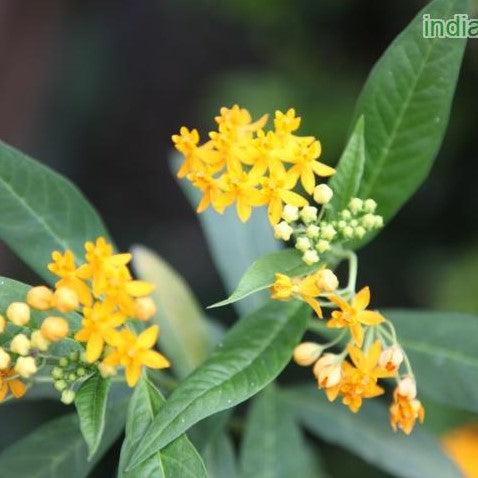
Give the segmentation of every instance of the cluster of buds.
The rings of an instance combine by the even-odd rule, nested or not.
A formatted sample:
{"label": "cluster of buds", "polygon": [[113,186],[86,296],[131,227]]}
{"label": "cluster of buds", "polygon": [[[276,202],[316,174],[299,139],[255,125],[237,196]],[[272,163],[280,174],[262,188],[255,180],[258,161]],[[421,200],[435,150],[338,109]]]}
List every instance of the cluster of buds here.
{"label": "cluster of buds", "polygon": [[51,375],[55,389],[61,393],[61,401],[65,404],[71,404],[75,398],[75,388],[78,388],[83,381],[95,372],[94,367],[87,363],[83,355],[79,352],[71,352],[68,357],[62,357],[58,362],[57,366],[53,367],[51,371]]}
{"label": "cluster of buds", "polygon": [[[321,255],[330,250],[333,244],[339,244],[354,239],[361,239],[368,233],[383,226],[383,220],[381,216],[374,214],[377,205],[375,201],[371,199],[364,200],[357,198],[352,198],[348,207],[340,212],[337,219],[331,220],[323,220],[324,207],[320,212],[316,206],[306,206],[300,209],[294,206],[286,205],[282,213],[282,221],[275,225],[274,230],[275,237],[284,241],[288,241],[293,237],[295,244],[295,248],[301,251],[303,260],[308,266],[319,262]],[[314,191],[314,200],[323,206],[329,202],[333,195],[332,189],[325,184],[319,184]]]}

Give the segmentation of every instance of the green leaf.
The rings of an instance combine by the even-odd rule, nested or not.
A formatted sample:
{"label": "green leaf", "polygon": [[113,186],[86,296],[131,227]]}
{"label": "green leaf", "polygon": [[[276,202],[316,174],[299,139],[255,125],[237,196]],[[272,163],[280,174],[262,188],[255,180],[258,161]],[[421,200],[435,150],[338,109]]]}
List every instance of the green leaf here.
{"label": "green leaf", "polygon": [[106,408],[109,389],[111,384],[110,380],[104,379],[98,374],[96,374],[86,380],[81,386],[76,394],[75,403],[80,421],[80,428],[88,447],[89,451],[88,460],[94,455],[99,446],[104,429]]}
{"label": "green leaf", "polygon": [[122,432],[127,401],[123,400],[109,409],[103,442],[92,460],[87,461],[87,449],[82,435],[78,426],[78,418],[76,413],[66,415],[52,420],[42,425],[25,437],[11,445],[0,454],[0,466],[2,470],[8,470],[12,476],[34,478],[87,478],[90,472],[106,452],[113,444]]}
{"label": "green leaf", "polygon": [[340,403],[330,403],[316,387],[303,386],[289,389],[284,395],[296,412],[304,427],[327,441],[346,448],[370,463],[399,477],[410,478],[455,478],[461,475],[454,465],[445,455],[438,441],[418,426],[410,436],[391,431],[386,407],[378,401],[367,401],[357,414],[351,413],[348,408]]}
{"label": "green leaf", "polygon": [[50,281],[53,277],[46,268],[52,251],[70,249],[79,257],[84,255],[84,241],[107,235],[105,228],[97,213],[77,188],[70,181],[5,143],[0,142],[0,237],[14,252],[40,275]]}
{"label": "green leaf", "polygon": [[121,452],[118,478],[148,477],[167,478],[186,477],[195,478],[208,477],[205,468],[200,456],[186,435],[182,435],[175,440],[166,447],[149,458],[130,474],[125,471],[125,466],[150,424],[165,402],[160,392],[147,377],[143,377],[136,387],[130,402],[126,427],[126,433]]}
{"label": "green leaf", "polygon": [[340,159],[335,173],[329,181],[329,185],[334,192],[334,194],[329,204],[330,209],[335,213],[339,212],[347,207],[351,198],[356,196],[359,188],[363,173],[365,160],[364,120],[362,115],[357,122],[347,145]]}
{"label": "green leaf", "polygon": [[227,333],[210,358],[175,389],[164,406],[159,412],[138,446],[128,466],[132,468],[136,466],[179,436],[200,420],[220,411],[230,408],[242,402],[262,389],[276,377],[287,364],[290,359],[293,349],[305,331],[309,310],[304,304],[294,301],[285,303],[271,302],[242,319]]}
{"label": "green leaf", "polygon": [[477,354],[478,320],[477,316],[456,313],[396,310],[387,310],[383,313],[396,327],[398,338],[410,358],[414,372],[417,378],[418,389],[432,399],[456,407],[478,412],[478,358]]}
{"label": "green leaf", "polygon": [[296,476],[307,478],[317,478],[324,475],[318,472],[307,448],[301,431],[296,422],[295,416],[288,403],[282,400],[277,389],[273,386],[270,386],[255,398],[248,415],[245,434],[241,450],[241,478],[288,478]]}
{"label": "green leaf", "polygon": [[250,265],[242,277],[237,287],[230,297],[222,301],[209,306],[209,308],[221,307],[243,299],[248,296],[259,291],[269,288],[275,280],[275,273],[282,273],[291,276],[301,276],[312,272],[316,270],[320,267],[320,262],[309,267],[303,262],[300,251],[293,249],[285,249],[268,254],[260,258]]}
{"label": "green leaf", "polygon": [[365,140],[367,155],[359,196],[365,198],[370,197],[378,201],[378,212],[387,222],[419,187],[428,174],[440,147],[448,122],[453,97],[467,39],[451,38],[423,38],[423,14],[430,14],[432,18],[447,19],[459,12],[468,12],[468,0],[435,0],[426,6],[392,43],[373,68],[361,93],[356,107],[353,125],[362,114],[365,118]]}
{"label": "green leaf", "polygon": [[160,347],[171,361],[175,372],[181,379],[186,376],[205,360],[212,347],[212,341],[209,336],[208,325],[204,319],[201,309],[194,296],[182,277],[178,274],[163,260],[153,252],[140,245],[133,248],[134,265],[139,277],[152,283],[156,286],[153,294],[158,310],[153,320],[160,325],[161,332],[159,340]]}
{"label": "green leaf", "polygon": [[[202,229],[210,250],[214,264],[225,285],[227,293],[231,293],[238,283],[243,273],[249,265],[263,255],[280,249],[280,242],[273,238],[273,230],[267,218],[265,210],[256,210],[247,223],[242,223],[238,218],[234,207],[230,207],[221,215],[210,208],[198,216]],[[178,179],[178,184],[195,210],[201,196],[200,191],[192,186],[189,181]],[[237,305],[237,310],[242,314],[250,311],[263,304],[266,294],[258,294]],[[176,154],[171,162],[173,173],[175,177],[180,164],[179,155]]]}
{"label": "green leaf", "polygon": [[221,431],[209,442],[202,453],[209,478],[237,478],[237,469],[236,458],[234,449],[234,445],[230,436],[225,431]]}

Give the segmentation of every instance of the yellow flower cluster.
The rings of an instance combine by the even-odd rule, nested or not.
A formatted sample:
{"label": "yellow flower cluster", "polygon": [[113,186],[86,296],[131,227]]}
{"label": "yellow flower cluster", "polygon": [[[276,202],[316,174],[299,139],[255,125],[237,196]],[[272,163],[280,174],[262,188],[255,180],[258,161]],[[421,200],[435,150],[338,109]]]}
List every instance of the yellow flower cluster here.
{"label": "yellow flower cluster", "polygon": [[231,108],[223,107],[215,120],[218,126],[217,131],[210,132],[208,141],[199,146],[200,137],[196,129],[181,128],[179,134],[171,136],[175,147],[185,157],[177,177],[189,179],[202,193],[202,198],[196,211],[203,212],[210,204],[219,214],[235,202],[238,215],[243,222],[248,220],[254,207],[267,206],[269,219],[272,224],[277,224],[281,218],[284,204],[300,207],[308,206],[308,202],[304,197],[293,191],[299,180],[306,193],[313,194],[316,183],[316,176],[328,177],[334,174],[335,170],[317,160],[322,152],[320,142],[313,136],[298,136],[293,133],[300,127],[300,118],[296,116],[294,109],[290,109],[285,113],[276,110],[274,121],[274,130],[264,131],[268,118],[266,114],[254,123],[248,110],[235,105]]}
{"label": "yellow flower cluster", "polygon": [[[378,311],[367,310],[371,299],[369,287],[364,287],[348,302],[339,294],[334,293],[339,282],[331,270],[323,268],[316,272],[303,278],[291,278],[283,274],[276,274],[276,279],[271,288],[271,298],[278,300],[298,299],[308,303],[321,319],[323,316],[322,306],[335,308],[325,326],[330,329],[342,329],[342,333],[332,341],[323,345],[313,342],[304,342],[297,346],[294,352],[294,359],[300,366],[311,366],[319,388],[324,390],[329,400],[333,401],[340,396],[344,405],[348,406],[353,413],[358,412],[364,399],[376,397],[384,393],[384,389],[378,385],[378,379],[395,378],[398,384],[393,394],[393,402],[390,408],[390,422],[395,431],[399,428],[407,434],[411,433],[416,421],[422,422],[424,418],[424,409],[417,397],[416,386],[407,356],[396,341],[395,333],[390,333],[382,326],[386,325],[393,327]],[[345,338],[347,333],[349,337],[348,344],[339,355],[323,351],[338,344]],[[404,360],[407,368],[407,374],[401,375],[399,370]],[[383,346],[389,341],[389,346]],[[348,293],[347,289],[341,293]]]}

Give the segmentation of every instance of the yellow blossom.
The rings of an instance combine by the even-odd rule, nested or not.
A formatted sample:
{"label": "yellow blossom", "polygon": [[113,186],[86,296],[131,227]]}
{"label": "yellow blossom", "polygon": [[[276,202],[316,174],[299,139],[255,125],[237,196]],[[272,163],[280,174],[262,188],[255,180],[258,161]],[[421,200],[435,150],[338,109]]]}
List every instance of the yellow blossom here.
{"label": "yellow blossom", "polygon": [[26,386],[20,379],[14,378],[17,374],[13,368],[7,368],[9,369],[0,370],[0,401],[4,400],[9,392],[11,392],[15,398],[21,398],[26,392]]}
{"label": "yellow blossom", "polygon": [[337,295],[330,295],[330,300],[340,307],[340,311],[337,310],[332,312],[332,317],[326,325],[330,328],[340,328],[349,327],[352,335],[356,344],[361,348],[363,341],[363,332],[362,325],[367,325],[372,326],[381,323],[384,319],[380,313],[373,311],[366,310],[370,302],[370,291],[369,287],[364,287],[355,295],[350,304]]}
{"label": "yellow blossom", "polygon": [[393,402],[390,408],[390,421],[392,428],[396,431],[399,427],[405,434],[409,435],[413,429],[417,420],[421,423],[424,421],[425,413],[424,407],[418,399],[407,396],[401,395],[398,386],[393,393]]}
{"label": "yellow blossom", "polygon": [[124,366],[125,372],[127,382],[130,387],[135,386],[140,377],[142,367],[144,366],[156,369],[166,368],[170,366],[169,361],[159,353],[151,349],[155,345],[159,331],[159,326],[152,326],[147,329],[137,336],[129,329],[125,328],[118,332],[107,337],[107,343],[115,349],[105,357],[103,364],[107,366]]}
{"label": "yellow blossom", "polygon": [[442,439],[443,446],[446,452],[457,465],[465,478],[478,478],[478,424],[475,422],[458,427],[445,434]]}

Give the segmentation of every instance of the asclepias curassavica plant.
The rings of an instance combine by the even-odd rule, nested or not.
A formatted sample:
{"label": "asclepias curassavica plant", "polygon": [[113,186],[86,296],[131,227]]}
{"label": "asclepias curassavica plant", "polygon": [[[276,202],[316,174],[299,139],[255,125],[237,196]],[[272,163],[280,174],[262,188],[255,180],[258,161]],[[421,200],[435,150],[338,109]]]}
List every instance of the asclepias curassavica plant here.
{"label": "asclepias curassavica plant", "polygon": [[[232,295],[203,311],[186,284],[162,259],[144,247],[135,246],[130,253],[119,253],[95,210],[69,181],[4,143],[0,145],[0,238],[46,282],[33,287],[2,277],[0,284],[0,397],[3,402],[54,395],[77,410],[46,423],[0,453],[0,466],[20,477],[85,477],[125,429],[117,473],[119,477],[199,477],[326,476],[318,454],[307,442],[302,428],[326,441],[341,446],[387,472],[404,477],[448,477],[461,476],[432,433],[416,424],[425,420],[425,409],[416,391],[435,402],[477,413],[478,409],[478,362],[475,348],[478,322],[474,317],[453,313],[407,310],[374,310],[369,286],[360,283],[356,250],[372,240],[425,180],[443,140],[466,42],[462,39],[422,38],[422,14],[445,19],[467,11],[466,0],[434,0],[403,30],[375,65],[360,95],[344,152],[334,168],[322,162],[320,141],[313,136],[299,136],[300,120],[293,109],[256,119],[238,105],[220,108],[215,130],[201,143],[198,131],[184,127],[172,139],[182,161],[175,173],[197,210],[216,265]],[[311,369],[310,381],[302,385],[273,383],[290,361]],[[207,317],[218,307],[232,304],[242,316],[229,331]],[[232,413],[234,406],[252,399],[246,419]],[[341,284],[335,270],[345,260],[348,273]],[[238,432],[239,460],[229,431]]]}

